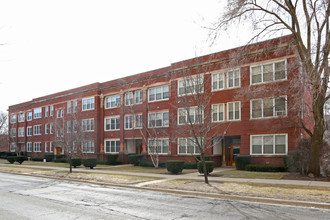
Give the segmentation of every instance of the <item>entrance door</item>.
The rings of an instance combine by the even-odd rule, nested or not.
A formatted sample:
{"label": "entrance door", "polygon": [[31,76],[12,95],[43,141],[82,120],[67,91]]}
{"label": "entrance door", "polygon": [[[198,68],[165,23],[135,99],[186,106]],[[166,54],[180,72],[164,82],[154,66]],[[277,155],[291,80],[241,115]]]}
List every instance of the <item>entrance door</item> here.
{"label": "entrance door", "polygon": [[61,153],[61,149],[62,148],[58,147],[56,149],[56,155],[60,155]]}
{"label": "entrance door", "polygon": [[235,166],[235,162],[234,161],[236,156],[240,154],[240,144],[235,143],[228,146],[227,153],[227,166]]}

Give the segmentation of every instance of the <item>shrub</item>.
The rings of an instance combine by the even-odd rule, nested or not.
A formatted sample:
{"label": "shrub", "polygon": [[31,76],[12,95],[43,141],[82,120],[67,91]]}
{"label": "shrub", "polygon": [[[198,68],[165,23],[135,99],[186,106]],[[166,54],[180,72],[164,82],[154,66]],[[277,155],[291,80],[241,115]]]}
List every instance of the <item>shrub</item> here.
{"label": "shrub", "polygon": [[82,161],[84,166],[86,167],[90,167],[90,169],[93,169],[97,164],[97,159],[95,158],[86,158],[88,159],[83,159]]}
{"label": "shrub", "polygon": [[[196,164],[200,161],[201,161],[201,157],[200,156],[196,156],[195,158],[196,162]],[[204,156],[205,161],[210,161],[210,156]],[[196,165],[196,166],[197,166],[198,165]]]}
{"label": "shrub", "polygon": [[197,169],[197,163],[184,163],[184,165],[183,169]]}
{"label": "shrub", "polygon": [[251,163],[251,156],[247,155],[238,155],[240,156],[236,156],[235,161],[235,165],[237,170],[245,170],[245,167],[249,164]]}
{"label": "shrub", "polygon": [[68,162],[67,159],[63,158],[59,158],[61,159],[54,159],[54,162],[57,163],[67,163]]}
{"label": "shrub", "polygon": [[82,159],[80,158],[71,158],[71,163],[74,168],[78,167],[76,166],[81,166],[82,162]]}
{"label": "shrub", "polygon": [[20,164],[22,164],[26,159],[27,161],[27,157],[25,156],[16,156],[15,159],[15,161],[19,163]]}
{"label": "shrub", "polygon": [[166,162],[166,167],[168,171],[169,172],[173,174],[177,174],[182,172],[184,164],[184,161],[178,160],[169,160],[167,161]]}
{"label": "shrub", "polygon": [[108,161],[102,160],[97,160],[97,164],[102,165],[106,165],[106,162]]}
{"label": "shrub", "polygon": [[16,156],[16,153],[14,152],[3,151],[5,152],[0,152],[0,158],[7,159],[8,156]]}
{"label": "shrub", "polygon": [[[208,174],[212,172],[214,168],[214,161],[205,161],[207,173]],[[199,173],[204,174],[204,170],[203,167],[202,162],[198,162],[198,169]]]}
{"label": "shrub", "polygon": [[109,165],[116,165],[121,164],[121,161],[118,161],[118,159],[119,155],[117,154],[107,154],[106,157],[106,164]]}
{"label": "shrub", "polygon": [[7,158],[8,162],[10,162],[12,165],[15,161],[15,157],[17,156],[8,156]]}
{"label": "shrub", "polygon": [[[154,164],[150,161],[141,161],[139,164],[139,166],[144,167],[154,167]],[[163,162],[159,162],[158,167],[166,167],[166,164]]]}
{"label": "shrub", "polygon": [[[56,155],[50,154],[45,154],[44,156],[44,160],[45,158],[47,162],[50,162],[54,160],[54,156]],[[57,159],[59,159],[58,157]]]}
{"label": "shrub", "polygon": [[31,160],[34,161],[43,161],[44,158],[36,157],[32,157]]}
{"label": "shrub", "polygon": [[136,155],[128,155],[128,157],[129,163],[135,165],[133,166],[138,166],[144,155],[138,154],[134,154]]}
{"label": "shrub", "polygon": [[54,155],[54,159],[60,159],[65,158],[65,155],[64,154],[60,154],[58,155]]}
{"label": "shrub", "polygon": [[287,169],[283,166],[278,166],[264,165],[260,165],[250,164],[245,167],[245,169],[248,171],[265,172],[285,172],[286,170]]}

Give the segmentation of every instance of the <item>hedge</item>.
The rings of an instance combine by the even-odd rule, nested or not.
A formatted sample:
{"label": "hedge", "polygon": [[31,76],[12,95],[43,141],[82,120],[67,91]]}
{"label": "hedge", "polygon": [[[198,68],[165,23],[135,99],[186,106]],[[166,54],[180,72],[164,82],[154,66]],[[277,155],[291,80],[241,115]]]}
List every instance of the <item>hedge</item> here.
{"label": "hedge", "polygon": [[144,155],[138,154],[134,154],[136,155],[128,155],[128,157],[129,163],[135,165],[133,166],[138,166],[140,163]]}
{"label": "hedge", "polygon": [[[154,167],[154,164],[150,161],[141,161],[139,164],[139,166],[144,167]],[[159,162],[158,167],[166,167],[166,164],[163,162]]]}
{"label": "hedge", "polygon": [[169,172],[173,174],[177,174],[182,172],[184,164],[184,161],[180,160],[169,160],[167,161],[166,162],[166,167],[168,171]]}
{"label": "hedge", "polygon": [[34,161],[43,161],[44,158],[36,157],[32,157],[31,160]]}
{"label": "hedge", "polygon": [[15,159],[15,161],[19,163],[20,164],[22,164],[26,159],[27,161],[27,157],[25,156],[16,156]]}
{"label": "hedge", "polygon": [[235,165],[237,170],[245,170],[245,167],[249,164],[251,163],[251,156],[247,155],[238,155],[240,156],[236,156],[235,161]]}
{"label": "hedge", "polygon": [[17,156],[8,156],[7,158],[8,162],[10,162],[12,165],[15,161],[15,157]]}
{"label": "hedge", "polygon": [[[196,165],[200,160],[201,162],[201,157],[200,156],[196,156],[195,159],[196,161]],[[210,161],[210,156],[204,156],[205,161]]]}
{"label": "hedge", "polygon": [[183,169],[197,169],[197,163],[184,163]]}
{"label": "hedge", "polygon": [[82,159],[80,158],[71,158],[71,163],[74,168],[78,167],[76,166],[81,166],[82,162]]}
{"label": "hedge", "polygon": [[120,161],[118,161],[118,159],[119,155],[117,154],[107,154],[106,157],[106,164],[109,165],[118,165],[123,163]]}
{"label": "hedge", "polygon": [[285,166],[278,166],[264,165],[260,165],[250,164],[245,167],[245,169],[248,171],[265,172],[285,172],[286,170]]}
{"label": "hedge", "polygon": [[[54,156],[56,155],[52,154],[45,154],[44,156],[44,160],[45,158],[47,162],[52,162],[54,160]],[[59,159],[58,157],[57,159]]]}
{"label": "hedge", "polygon": [[54,162],[57,163],[67,163],[68,162],[67,159],[63,158],[59,158],[61,159],[54,159],[53,163]]}
{"label": "hedge", "polygon": [[[207,173],[208,174],[212,172],[214,168],[214,161],[205,161]],[[204,170],[203,167],[202,162],[198,162],[198,169],[199,173],[204,174]]]}
{"label": "hedge", "polygon": [[85,167],[90,167],[90,169],[93,169],[97,164],[97,159],[95,158],[86,158],[88,159],[83,159],[82,162]]}

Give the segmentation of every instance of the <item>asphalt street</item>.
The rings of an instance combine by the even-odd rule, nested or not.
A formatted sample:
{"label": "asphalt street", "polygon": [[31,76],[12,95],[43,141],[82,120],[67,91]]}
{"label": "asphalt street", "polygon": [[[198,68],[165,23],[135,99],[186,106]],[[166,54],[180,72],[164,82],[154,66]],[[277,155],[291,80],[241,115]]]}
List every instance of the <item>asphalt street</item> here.
{"label": "asphalt street", "polygon": [[301,219],[329,219],[330,214],[330,210],[326,209],[308,208],[278,205],[272,205],[260,203],[235,201],[188,196],[124,188],[107,187],[89,184],[48,179],[10,174],[0,173],[0,219],[4,220],[11,219],[105,219],[218,219]]}

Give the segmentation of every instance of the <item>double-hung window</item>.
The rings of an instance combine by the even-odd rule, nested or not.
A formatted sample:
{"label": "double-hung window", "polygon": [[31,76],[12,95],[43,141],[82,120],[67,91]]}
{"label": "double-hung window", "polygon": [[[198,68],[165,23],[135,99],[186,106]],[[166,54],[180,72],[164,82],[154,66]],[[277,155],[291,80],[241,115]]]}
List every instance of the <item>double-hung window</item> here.
{"label": "double-hung window", "polygon": [[141,90],[136,90],[134,93],[134,98],[135,104],[141,104],[143,101],[143,91]]}
{"label": "double-hung window", "polygon": [[224,112],[225,106],[224,108],[224,103],[219,103],[221,104],[213,104],[212,107],[212,122],[220,122],[225,120],[224,116],[225,116]]}
{"label": "double-hung window", "polygon": [[79,101],[75,100],[73,102],[73,112],[77,112],[78,110],[78,102]]}
{"label": "double-hung window", "polygon": [[194,140],[196,139],[192,137],[190,138],[178,138],[178,154],[199,154],[200,152],[198,145],[199,143],[202,147],[201,143],[202,139],[200,138],[198,138],[198,143]]}
{"label": "double-hung window", "polygon": [[168,154],[169,150],[169,139],[167,138],[157,138],[155,139],[149,139],[148,142],[148,153],[151,154]]}
{"label": "double-hung window", "polygon": [[235,101],[237,102],[228,102],[227,105],[227,117],[228,121],[240,120],[241,118],[241,106],[240,101]]}
{"label": "double-hung window", "polygon": [[33,151],[36,152],[41,152],[41,142],[34,142],[34,147]]}
{"label": "double-hung window", "polygon": [[212,91],[223,90],[221,89],[230,88],[235,88],[240,87],[240,70],[238,69],[234,69],[236,70],[232,70],[225,72],[221,72],[213,73],[212,76]]}
{"label": "double-hung window", "polygon": [[128,129],[132,129],[133,127],[133,115],[126,115],[124,119],[124,120],[125,127],[123,128]]}
{"label": "double-hung window", "polygon": [[18,137],[24,137],[24,132],[25,128],[23,127],[19,127],[18,130]]}
{"label": "double-hung window", "polygon": [[266,118],[271,117],[286,116],[287,114],[286,96],[283,96],[279,97],[273,97],[261,99],[255,99],[250,101],[251,103],[251,118],[255,119],[258,118]]}
{"label": "double-hung window", "polygon": [[24,113],[19,113],[18,116],[18,122],[24,122],[25,120],[25,113],[23,112]]}
{"label": "double-hung window", "polygon": [[203,123],[204,121],[204,111],[202,107],[195,106],[193,107],[183,108],[179,108],[178,111],[178,123],[179,125],[184,124],[196,124]]}
{"label": "double-hung window", "polygon": [[11,116],[10,114],[10,122],[11,124],[16,123],[17,117],[17,115],[16,114],[12,114]]}
{"label": "double-hung window", "polygon": [[49,145],[48,147],[49,143],[47,142],[45,142],[44,150],[45,148],[44,152],[48,152],[49,150]]}
{"label": "double-hung window", "polygon": [[203,93],[204,89],[204,77],[201,75],[196,75],[198,76],[186,77],[184,78],[179,80],[178,83],[178,94],[179,96],[183,95],[198,94]]}
{"label": "double-hung window", "polygon": [[45,117],[48,117],[49,115],[49,106],[46,106],[45,109]]}
{"label": "double-hung window", "polygon": [[168,127],[169,125],[169,112],[167,111],[163,112],[161,112],[149,113],[148,118],[148,127]]}
{"label": "double-hung window", "polygon": [[35,108],[34,111],[34,119],[42,118],[42,108],[41,107],[39,108]]}
{"label": "double-hung window", "polygon": [[93,110],[95,105],[94,97],[90,97],[92,98],[88,98],[82,99],[82,110],[84,111],[89,110]]}
{"label": "double-hung window", "polygon": [[49,134],[49,127],[47,122],[45,125],[45,134]]}
{"label": "double-hung window", "polygon": [[165,100],[168,100],[169,98],[169,85],[165,85],[161,86],[155,87],[149,89],[148,92],[148,96],[149,102]]}
{"label": "double-hung window", "polygon": [[33,135],[41,135],[42,133],[42,125],[34,125],[33,130]]}
{"label": "double-hung window", "polygon": [[26,147],[26,151],[28,152],[32,152],[32,142],[27,142]]}
{"label": "double-hung window", "polygon": [[129,92],[125,93],[125,106],[128,106],[133,105],[133,92]]}
{"label": "double-hung window", "polygon": [[10,137],[16,137],[16,128],[11,128],[10,131]]}
{"label": "double-hung window", "polygon": [[120,128],[120,117],[118,116],[114,116],[116,117],[105,118],[105,130],[108,131],[119,130]]}
{"label": "double-hung window", "polygon": [[120,149],[120,140],[118,139],[108,139],[110,140],[105,140],[105,153],[119,153]]}
{"label": "double-hung window", "polygon": [[120,105],[120,95],[114,95],[110,96],[107,96],[105,99],[105,107],[106,109],[119,107]]}
{"label": "double-hung window", "polygon": [[71,121],[67,121],[66,129],[67,133],[71,133],[72,128],[71,125]]}
{"label": "double-hung window", "polygon": [[250,138],[250,147],[251,145],[250,154],[253,155],[266,155],[287,154],[287,147],[288,149],[287,143],[287,139],[288,135],[286,134],[266,134],[264,135],[251,135]]}
{"label": "double-hung window", "polygon": [[54,106],[52,104],[50,107],[50,116],[53,116],[54,114]]}
{"label": "double-hung window", "polygon": [[94,142],[93,140],[91,141],[83,141],[82,144],[82,149],[83,153],[94,153]]}
{"label": "double-hung window", "polygon": [[94,131],[94,120],[93,118],[91,119],[83,119],[82,122],[82,131],[86,132],[90,131]]}
{"label": "double-hung window", "polygon": [[255,84],[267,82],[282,80],[286,79],[287,75],[286,64],[286,60],[282,60],[280,61],[272,62],[270,63],[262,64],[251,66],[250,70],[251,74],[250,79],[251,77],[251,84]]}
{"label": "double-hung window", "polygon": [[32,121],[32,114],[33,116],[32,111],[28,111],[27,114],[27,121]]}
{"label": "double-hung window", "polygon": [[142,119],[142,114],[136,114],[134,120],[134,128],[138,129],[136,128],[142,128],[143,124]]}
{"label": "double-hung window", "polygon": [[30,127],[27,127],[26,136],[32,136],[32,126],[28,126]]}
{"label": "double-hung window", "polygon": [[72,105],[71,101],[68,101],[67,104],[67,113],[71,113],[72,111]]}

